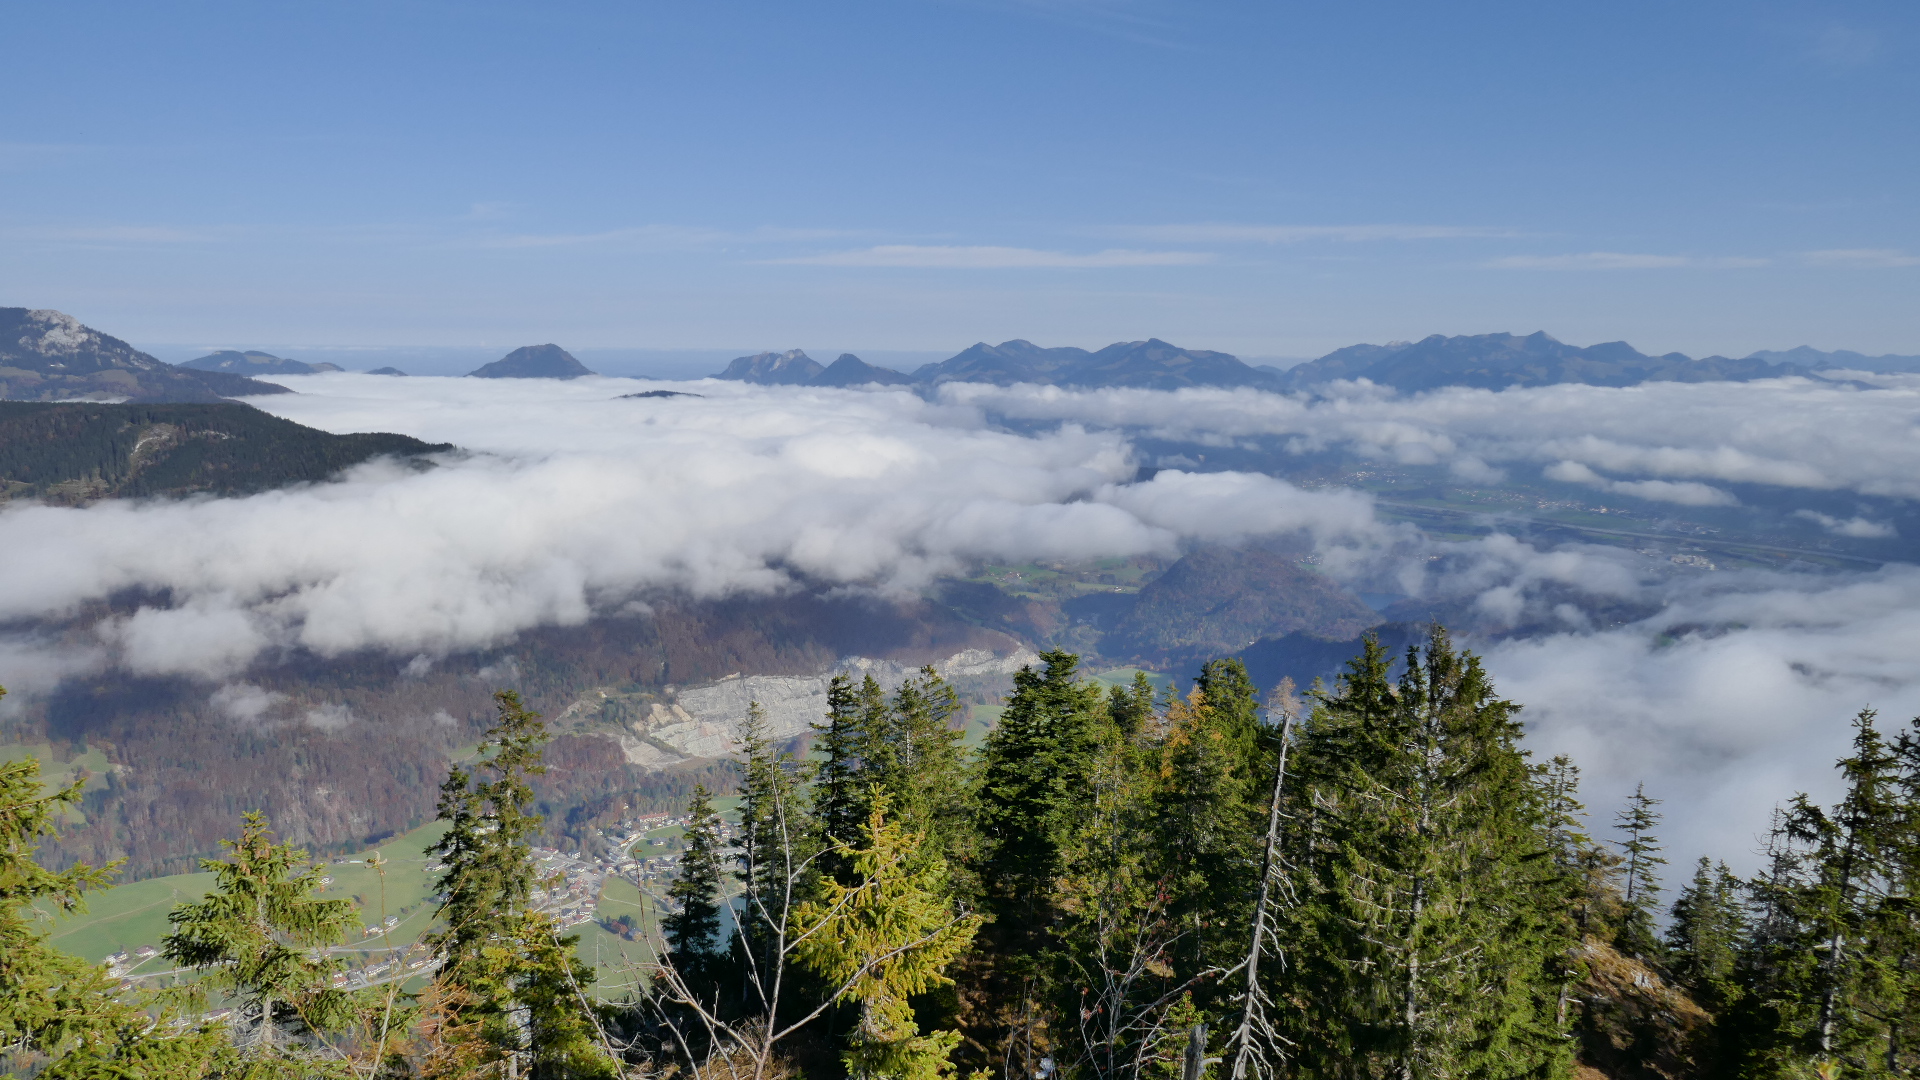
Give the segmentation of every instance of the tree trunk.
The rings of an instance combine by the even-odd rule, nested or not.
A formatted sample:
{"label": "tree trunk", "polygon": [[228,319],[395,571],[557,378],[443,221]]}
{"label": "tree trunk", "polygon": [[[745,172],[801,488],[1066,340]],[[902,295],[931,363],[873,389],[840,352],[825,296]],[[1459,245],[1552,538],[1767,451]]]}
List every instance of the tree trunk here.
{"label": "tree trunk", "polygon": [[1236,1044],[1230,1080],[1243,1080],[1252,1050],[1259,991],[1257,975],[1263,940],[1266,935],[1266,912],[1270,901],[1273,867],[1281,820],[1281,801],[1287,764],[1293,716],[1283,713],[1278,754],[1262,862],[1260,883],[1253,919],[1252,935],[1246,962],[1245,996],[1241,1021],[1229,1044]]}
{"label": "tree trunk", "polygon": [[1202,1080],[1207,1062],[1206,1055],[1206,1024],[1197,1022],[1190,1030],[1188,1046],[1186,1050],[1183,1071],[1183,1080]]}

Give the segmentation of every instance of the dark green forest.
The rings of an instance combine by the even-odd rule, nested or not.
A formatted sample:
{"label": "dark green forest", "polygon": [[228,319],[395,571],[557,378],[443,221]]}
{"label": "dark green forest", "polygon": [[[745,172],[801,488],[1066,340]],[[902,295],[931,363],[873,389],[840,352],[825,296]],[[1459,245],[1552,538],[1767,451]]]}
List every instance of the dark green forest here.
{"label": "dark green forest", "polygon": [[343,469],[382,455],[409,457],[454,449],[450,444],[428,444],[408,436],[382,433],[336,435],[285,420],[243,404],[103,404],[0,401],[0,498],[31,497],[74,506],[104,498],[195,494],[240,495],[326,479]]}
{"label": "dark green forest", "polygon": [[[1398,656],[1371,640],[1330,686],[1257,688],[1236,660],[1210,662],[1184,694],[1093,683],[1064,650],[1019,673],[999,723],[977,750],[960,742],[961,698],[929,668],[892,690],[840,676],[804,757],[772,744],[755,707],[739,728],[737,827],[727,839],[705,786],[691,792],[683,856],[632,991],[598,996],[569,936],[535,907],[536,788],[551,736],[541,718],[504,690],[479,757],[453,767],[439,791],[440,926],[417,980],[344,990],[326,948],[360,920],[348,902],[319,899],[318,869],[256,814],[236,822],[212,894],[174,911],[166,957],[205,976],[184,992],[136,992],[47,947],[31,909],[78,904],[103,870],[42,870],[32,853],[79,789],[42,794],[33,760],[0,766],[0,1035],[15,1071],[45,1076],[753,1077],[1396,1080],[1439,1078],[1900,1077],[1920,1065],[1920,919],[1912,900],[1920,847],[1920,725],[1883,733],[1870,710],[1855,716],[1836,806],[1795,795],[1779,805],[1760,873],[1747,879],[1710,860],[1671,872],[1662,849],[1659,793],[1639,789],[1623,806],[1587,814],[1574,761],[1529,756],[1519,704],[1501,698],[1478,659],[1437,630]],[[226,1025],[200,1021],[209,991],[236,1010]]]}

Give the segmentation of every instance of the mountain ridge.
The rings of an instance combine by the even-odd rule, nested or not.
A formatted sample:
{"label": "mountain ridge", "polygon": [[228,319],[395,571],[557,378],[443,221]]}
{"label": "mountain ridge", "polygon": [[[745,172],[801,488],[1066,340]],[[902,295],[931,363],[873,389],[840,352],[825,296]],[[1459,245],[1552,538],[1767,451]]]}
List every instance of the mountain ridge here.
{"label": "mountain ridge", "polygon": [[238,402],[137,404],[22,402],[0,402],[0,505],[13,498],[33,498],[56,505],[85,505],[105,498],[175,496],[204,493],[222,496],[244,495],[303,482],[320,482],[349,467],[383,455],[406,458],[453,450],[452,444],[430,444],[408,436],[389,433],[334,434],[286,420]]}
{"label": "mountain ridge", "polygon": [[253,350],[217,350],[211,354],[178,364],[177,367],[191,370],[228,372],[246,375],[263,374],[312,374],[326,372],[340,372],[346,370],[338,365],[327,362],[312,364]]}
{"label": "mountain ridge", "polygon": [[1539,330],[1531,334],[1430,335],[1418,341],[1350,345],[1286,369],[1250,365],[1229,353],[1183,348],[1157,338],[1115,343],[1094,351],[1073,347],[1042,347],[1022,338],[993,345],[980,341],[946,360],[922,365],[909,374],[867,363],[846,353],[825,369],[799,349],[739,357],[714,378],[768,385],[852,386],[874,384],[909,386],[924,393],[950,382],[1051,385],[1074,389],[1124,388],[1172,390],[1195,386],[1305,393],[1335,381],[1363,379],[1409,393],[1454,386],[1495,389],[1566,384],[1624,387],[1662,381],[1694,382],[1737,381],[1794,376],[1821,378],[1821,370],[1920,371],[1920,357],[1894,356],[1870,357],[1847,351],[1824,353],[1804,345],[1784,352],[1757,352],[1738,359],[1717,355],[1697,359],[1681,353],[1643,354],[1622,340],[1575,347]]}
{"label": "mountain ridge", "polygon": [[81,400],[151,403],[217,403],[236,397],[292,392],[287,388],[226,371],[195,370],[167,364],[119,339],[102,333],[57,310],[0,307],[0,400],[48,401]]}

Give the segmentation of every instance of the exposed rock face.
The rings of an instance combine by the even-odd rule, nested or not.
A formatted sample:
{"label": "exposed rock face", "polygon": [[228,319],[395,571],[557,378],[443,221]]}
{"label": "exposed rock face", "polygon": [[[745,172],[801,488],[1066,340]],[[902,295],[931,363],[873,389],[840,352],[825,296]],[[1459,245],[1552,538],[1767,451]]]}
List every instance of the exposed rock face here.
{"label": "exposed rock face", "polygon": [[549,344],[521,347],[499,360],[485,365],[471,373],[469,377],[490,378],[531,378],[570,379],[595,374],[557,345]]}
{"label": "exposed rock face", "polygon": [[0,399],[36,401],[158,402],[213,403],[232,397],[290,392],[286,388],[225,371],[190,370],[167,364],[119,340],[92,329],[60,311],[42,309],[0,308]]}
{"label": "exposed rock face", "polygon": [[[915,671],[894,662],[854,656],[814,676],[730,676],[712,684],[680,690],[673,704],[653,704],[648,715],[619,739],[630,763],[657,770],[689,759],[723,757],[734,751],[738,727],[752,702],[758,702],[766,715],[769,738],[778,742],[800,737],[825,715],[828,686],[834,675],[844,672],[858,679],[870,675],[891,692]],[[932,666],[962,694],[1004,692],[1010,687],[1012,675],[1025,665],[1038,663],[1038,655],[1024,648],[1003,657],[982,649],[973,648]]]}
{"label": "exposed rock face", "polygon": [[715,378],[767,385],[798,385],[811,383],[827,370],[800,349],[794,349],[783,353],[767,352],[736,358]]}

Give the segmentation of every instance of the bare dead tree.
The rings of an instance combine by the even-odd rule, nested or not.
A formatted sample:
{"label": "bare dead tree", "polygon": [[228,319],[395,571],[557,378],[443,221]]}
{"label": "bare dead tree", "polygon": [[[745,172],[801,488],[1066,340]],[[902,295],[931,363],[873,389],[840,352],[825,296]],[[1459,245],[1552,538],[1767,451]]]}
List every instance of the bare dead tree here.
{"label": "bare dead tree", "polygon": [[1231,1080],[1244,1080],[1250,1068],[1261,1080],[1271,1077],[1286,1041],[1278,1032],[1267,1012],[1273,1007],[1258,978],[1261,961],[1271,952],[1276,962],[1285,963],[1273,934],[1272,915],[1277,893],[1288,889],[1278,848],[1283,816],[1282,800],[1293,727],[1302,710],[1292,679],[1286,678],[1269,697],[1269,711],[1280,718],[1275,770],[1263,853],[1261,877],[1254,910],[1248,951],[1238,968],[1244,975],[1244,986],[1238,996],[1241,1004],[1240,1022],[1228,1038],[1223,1051],[1231,1056]]}

